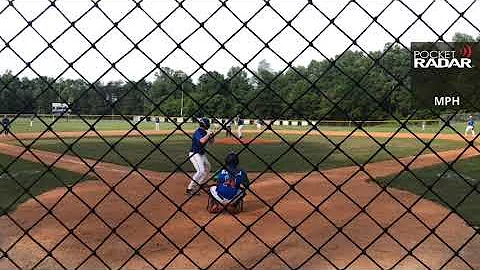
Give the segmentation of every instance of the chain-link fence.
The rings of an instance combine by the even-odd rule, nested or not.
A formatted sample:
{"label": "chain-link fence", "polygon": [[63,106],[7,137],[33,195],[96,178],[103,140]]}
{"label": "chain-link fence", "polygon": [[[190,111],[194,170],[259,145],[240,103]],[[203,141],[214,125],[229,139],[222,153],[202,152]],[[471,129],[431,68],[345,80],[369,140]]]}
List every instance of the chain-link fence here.
{"label": "chain-link fence", "polygon": [[478,43],[480,4],[475,1],[219,1],[149,1],[143,0],[39,1],[3,0],[0,4],[0,96],[2,119],[0,195],[0,264],[1,268],[112,268],[117,269],[180,268],[451,269],[479,269],[480,225],[479,154],[475,125],[479,104],[469,104],[470,110],[418,108],[410,82],[412,74],[410,41]]}

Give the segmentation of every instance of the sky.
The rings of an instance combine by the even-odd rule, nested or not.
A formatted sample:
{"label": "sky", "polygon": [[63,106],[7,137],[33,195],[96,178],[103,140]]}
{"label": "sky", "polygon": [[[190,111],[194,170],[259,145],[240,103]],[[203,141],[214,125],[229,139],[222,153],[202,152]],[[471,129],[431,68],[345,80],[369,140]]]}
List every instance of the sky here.
{"label": "sky", "polygon": [[[467,33],[475,37],[479,35],[480,19],[480,2],[472,0],[450,0],[452,6],[460,12],[471,6],[460,20],[458,13],[444,0],[435,0],[430,8],[422,15],[423,23],[412,12],[422,13],[433,1],[415,0],[394,1],[383,11],[391,1],[362,0],[352,1],[312,0],[313,5],[306,5],[308,0],[269,0],[270,7],[266,7],[251,19],[253,15],[265,5],[265,0],[185,0],[182,4],[183,8],[178,8],[180,0],[56,0],[56,8],[51,6],[49,0],[13,0],[14,9],[7,0],[0,0],[0,74],[9,69],[20,76],[37,77],[33,68],[39,75],[74,79],[82,77],[89,81],[137,80],[147,75],[147,79],[152,79],[157,62],[161,66],[184,71],[195,80],[203,73],[214,70],[226,74],[232,66],[242,66],[244,62],[254,71],[263,58],[270,63],[273,70],[282,70],[290,64],[306,66],[312,59],[320,61],[340,54],[352,44],[351,39],[357,39],[357,44],[366,51],[381,50],[385,43],[396,41],[380,24],[406,46],[415,41],[435,41],[441,33],[448,40],[457,32]],[[365,11],[379,18],[372,24],[372,19]],[[31,62],[31,67],[24,70],[25,62]],[[329,24],[329,18],[335,18],[335,25]],[[75,21],[75,30],[67,20]],[[96,44],[96,49],[90,49],[90,42]],[[114,64],[118,71],[112,69],[109,61]],[[121,31],[115,28],[112,22],[118,22],[117,26]],[[205,28],[197,29],[202,21]],[[135,7],[138,2],[144,11]],[[136,43],[142,52],[134,48]],[[176,48],[179,42],[183,50]],[[248,30],[241,21],[247,22]],[[49,42],[55,50],[48,48]],[[291,26],[285,26],[291,19]],[[204,63],[204,70],[198,68]],[[26,21],[32,21],[30,27]],[[349,49],[359,50],[355,46]],[[73,63],[73,70],[68,64]],[[264,47],[268,41],[269,48]]]}

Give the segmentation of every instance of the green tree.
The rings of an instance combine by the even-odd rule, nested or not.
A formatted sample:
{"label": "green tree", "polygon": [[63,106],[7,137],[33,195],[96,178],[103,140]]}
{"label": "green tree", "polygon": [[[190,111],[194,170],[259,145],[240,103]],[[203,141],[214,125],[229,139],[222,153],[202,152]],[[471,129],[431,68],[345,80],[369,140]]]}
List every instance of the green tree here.
{"label": "green tree", "polygon": [[154,114],[166,114],[170,116],[180,114],[182,92],[184,92],[184,109],[192,105],[187,103],[190,98],[185,93],[187,93],[191,95],[194,90],[195,86],[187,74],[179,70],[176,71],[167,67],[163,67],[160,71],[155,74],[155,78],[151,85],[150,89],[146,95],[154,102],[146,102],[145,105],[148,111],[154,109]]}
{"label": "green tree", "polygon": [[272,119],[280,117],[279,113],[283,110],[284,105],[278,95],[278,89],[279,89],[277,81],[275,79],[277,75],[271,68],[269,63],[265,60],[263,60],[259,63],[256,75],[253,80],[253,82],[255,89],[250,96],[253,100],[252,100],[250,109],[255,112],[255,114],[264,119]]}
{"label": "green tree", "polygon": [[456,32],[452,38],[452,41],[455,42],[475,42],[475,38],[472,36],[468,34],[457,32]]}
{"label": "green tree", "polygon": [[235,115],[240,113],[245,117],[253,117],[253,113],[245,109],[244,105],[245,106],[249,100],[248,98],[253,91],[253,87],[250,82],[247,72],[240,67],[232,67],[227,74],[227,79],[230,83],[230,88],[229,88],[231,92],[225,95],[226,98],[229,99],[229,104],[230,106],[225,113],[225,116],[233,117]]}

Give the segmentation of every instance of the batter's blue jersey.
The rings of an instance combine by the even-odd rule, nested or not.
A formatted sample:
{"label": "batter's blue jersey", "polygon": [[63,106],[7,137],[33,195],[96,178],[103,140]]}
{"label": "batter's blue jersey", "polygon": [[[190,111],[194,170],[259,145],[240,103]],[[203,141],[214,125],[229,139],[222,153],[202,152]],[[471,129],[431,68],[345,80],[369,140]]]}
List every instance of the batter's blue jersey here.
{"label": "batter's blue jersey", "polygon": [[191,152],[201,154],[201,155],[205,154],[204,144],[201,143],[200,140],[202,138],[207,134],[206,130],[202,128],[198,128],[195,132],[192,137],[192,141]]}
{"label": "batter's blue jersey", "polygon": [[469,119],[467,122],[467,125],[470,126],[474,126],[474,120],[473,119]]}
{"label": "batter's blue jersey", "polygon": [[224,199],[231,200],[237,195],[240,188],[242,184],[248,188],[249,181],[247,175],[245,171],[240,169],[231,168],[230,170],[224,169],[221,170],[214,176],[217,181],[217,194]]}

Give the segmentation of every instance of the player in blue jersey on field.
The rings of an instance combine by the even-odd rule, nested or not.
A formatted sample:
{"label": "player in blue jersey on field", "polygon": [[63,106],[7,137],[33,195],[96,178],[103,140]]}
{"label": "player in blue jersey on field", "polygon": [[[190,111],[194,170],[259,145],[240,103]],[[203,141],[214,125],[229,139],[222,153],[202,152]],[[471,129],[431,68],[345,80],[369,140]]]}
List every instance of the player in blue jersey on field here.
{"label": "player in blue jersey on field", "polygon": [[467,126],[465,132],[465,136],[467,136],[467,133],[471,131],[472,136],[475,136],[474,126],[475,124],[473,118],[473,117],[474,116],[470,115],[467,120]]}
{"label": "player in blue jersey on field", "polygon": [[2,118],[2,123],[3,129],[2,133],[6,136],[9,134],[10,130],[9,131],[10,127],[10,122],[6,115],[5,115],[3,119]]}
{"label": "player in blue jersey on field", "polygon": [[218,183],[214,186],[210,187],[210,193],[214,200],[210,200],[208,210],[213,213],[217,213],[223,210],[224,206],[230,213],[238,213],[239,211],[237,205],[242,202],[245,192],[241,185],[248,189],[249,181],[246,172],[238,167],[239,161],[237,154],[232,152],[226,155],[224,168],[216,172],[214,178]]}
{"label": "player in blue jersey on field", "polygon": [[208,160],[207,156],[205,152],[205,147],[209,142],[213,144],[213,133],[209,131],[210,126],[210,122],[208,118],[200,118],[199,121],[199,128],[197,128],[192,137],[192,145],[189,154],[189,158],[195,169],[196,173],[192,177],[192,179],[189,184],[186,191],[186,195],[191,195],[198,194],[198,191],[203,184],[208,180],[208,176],[210,172],[210,164]]}

